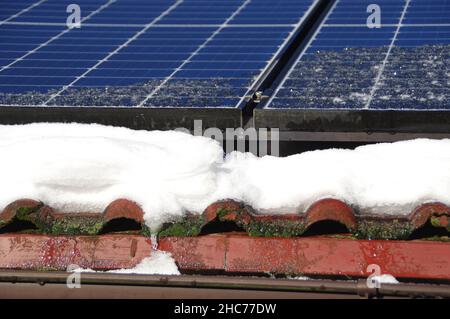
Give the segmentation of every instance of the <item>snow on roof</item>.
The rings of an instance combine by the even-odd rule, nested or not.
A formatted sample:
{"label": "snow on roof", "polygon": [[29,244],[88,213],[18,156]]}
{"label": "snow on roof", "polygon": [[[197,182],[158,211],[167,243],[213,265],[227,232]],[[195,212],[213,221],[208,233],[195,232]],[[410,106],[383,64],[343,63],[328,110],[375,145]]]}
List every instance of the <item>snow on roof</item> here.
{"label": "snow on roof", "polygon": [[101,212],[113,201],[119,198],[126,198],[139,204],[145,213],[144,218],[149,228],[157,228],[165,222],[188,212],[202,212],[209,204],[222,199],[232,199],[247,203],[258,211],[286,212],[305,211],[310,205],[323,198],[335,198],[343,201],[363,213],[391,215],[407,214],[419,204],[432,201],[450,204],[450,139],[436,140],[423,139],[358,147],[354,150],[335,149],[308,152],[283,158],[267,156],[260,159],[249,153],[233,153],[225,157],[219,144],[210,139],[172,131],[138,131],[122,128],[81,124],[32,124],[28,125],[0,126],[0,189],[0,211],[16,199],[29,198],[44,202],[60,212]]}

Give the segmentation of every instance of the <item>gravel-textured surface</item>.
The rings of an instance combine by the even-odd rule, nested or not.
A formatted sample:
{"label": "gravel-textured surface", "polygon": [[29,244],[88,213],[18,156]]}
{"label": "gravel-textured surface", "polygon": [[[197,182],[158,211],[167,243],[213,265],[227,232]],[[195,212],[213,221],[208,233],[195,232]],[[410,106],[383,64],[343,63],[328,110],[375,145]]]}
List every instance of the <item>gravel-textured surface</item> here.
{"label": "gravel-textured surface", "polygon": [[[247,88],[234,80],[228,79],[215,78],[206,80],[200,79],[189,79],[191,80],[180,79],[172,80],[168,82],[150,98],[146,102],[144,106],[151,107],[234,107],[246,92]],[[102,88],[94,87],[72,88],[68,89],[53,99],[47,104],[51,106],[134,106],[138,105],[150,94],[155,90],[161,82],[160,80],[152,80],[141,83],[132,86],[116,87],[106,87]],[[22,93],[0,93],[0,104],[7,105],[40,105],[49,99],[58,90],[52,90],[47,92],[30,91]]]}
{"label": "gravel-textured surface", "polygon": [[[291,73],[291,77],[285,82],[270,106],[276,108],[364,108],[366,105],[387,52],[387,47],[379,48],[353,48],[340,51],[322,51],[306,55]],[[374,97],[370,104],[370,108],[390,109],[450,109],[450,45],[437,45],[413,48],[399,47],[393,48],[379,82],[376,88]]]}
{"label": "gravel-textured surface", "polygon": [[[269,107],[276,108],[330,108],[357,109],[366,107],[371,92],[375,92],[369,107],[377,109],[450,109],[450,45],[435,45],[412,48],[396,47],[392,50],[379,82],[374,90],[375,80],[381,69],[388,48],[350,48],[339,51],[328,50],[320,51],[305,55],[295,68]],[[246,87],[251,84],[238,79],[214,78],[210,79],[173,79],[167,83],[145,103],[145,107],[234,107],[246,92]],[[70,88],[47,104],[55,106],[136,106],[158,87],[162,80],[150,80],[143,83],[138,83],[131,86],[100,88],[96,87]],[[49,99],[58,90],[51,90],[47,92],[31,91],[20,93],[0,93],[0,105],[40,105]]]}

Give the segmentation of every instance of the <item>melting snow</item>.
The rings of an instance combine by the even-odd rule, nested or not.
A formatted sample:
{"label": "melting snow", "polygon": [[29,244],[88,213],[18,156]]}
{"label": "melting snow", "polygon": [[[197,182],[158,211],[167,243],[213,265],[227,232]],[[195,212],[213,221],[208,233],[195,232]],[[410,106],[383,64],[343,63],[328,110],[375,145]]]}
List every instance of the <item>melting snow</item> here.
{"label": "melting snow", "polygon": [[295,277],[288,277],[288,279],[297,280],[304,281],[308,281],[313,280],[309,277],[305,276],[297,276]]}
{"label": "melting snow", "polygon": [[146,257],[137,265],[133,268],[127,269],[121,269],[108,271],[113,273],[130,274],[147,274],[170,275],[181,275],[177,267],[175,262],[170,253],[165,252],[161,251],[154,251],[150,257]]}
{"label": "melting snow", "polygon": [[[175,262],[170,253],[161,251],[153,251],[150,256],[145,258],[138,264],[133,268],[112,270],[110,271],[105,271],[108,273],[133,274],[160,275],[180,275],[180,273]],[[69,271],[78,272],[99,272],[89,268],[78,268]]]}
{"label": "melting snow", "polygon": [[417,204],[428,201],[440,201],[450,205],[450,140],[434,140],[420,139],[402,142],[364,146],[353,150],[336,149],[308,152],[284,158],[268,157],[259,158],[249,153],[233,153],[225,158],[222,150],[218,143],[210,139],[179,132],[139,131],[95,125],[69,124],[32,124],[20,126],[0,126],[0,189],[0,210],[15,199],[30,198],[42,201],[62,211],[80,211],[101,212],[112,201],[119,198],[134,200],[142,206],[147,224],[154,229],[169,219],[182,215],[187,211],[201,213],[208,205],[216,200],[230,198],[244,201],[260,210],[275,209],[279,212],[305,209],[316,200],[326,197],[338,198],[367,212],[378,214],[408,214]]}
{"label": "melting snow", "polygon": [[382,274],[384,275],[374,276],[370,277],[373,283],[384,284],[398,284],[399,282],[395,277],[389,274]]}

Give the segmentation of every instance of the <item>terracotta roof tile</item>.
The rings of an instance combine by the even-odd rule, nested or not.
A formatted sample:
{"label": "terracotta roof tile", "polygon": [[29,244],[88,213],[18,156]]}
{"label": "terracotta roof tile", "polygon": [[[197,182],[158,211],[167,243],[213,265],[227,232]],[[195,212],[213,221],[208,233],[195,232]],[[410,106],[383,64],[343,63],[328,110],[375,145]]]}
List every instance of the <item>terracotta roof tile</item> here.
{"label": "terracotta roof tile", "polygon": [[101,270],[106,270],[122,268],[132,268],[151,253],[151,247],[150,239],[142,236],[128,235],[77,236],[53,236],[30,234],[2,234],[0,237],[0,268],[11,269],[54,270],[61,270],[65,271],[69,265],[77,265],[84,268],[89,268]]}
{"label": "terracotta roof tile", "polygon": [[[148,230],[144,223],[142,209],[134,202],[124,199],[119,199],[114,201],[101,213],[87,213],[79,212],[67,213],[58,212],[41,202],[28,199],[20,199],[8,205],[0,214],[0,233],[8,233],[8,227],[15,229],[16,231],[26,232],[31,230],[25,227],[12,227],[14,223],[29,222],[35,227],[31,232],[58,235],[94,235],[102,233],[108,225],[115,220],[124,219],[133,221],[138,225],[141,233],[148,233]],[[134,231],[136,227],[134,227],[128,231]]]}
{"label": "terracotta roof tile", "polygon": [[[355,240],[322,236],[289,238],[277,238],[253,237],[240,233],[228,233],[191,237],[167,237],[159,240],[158,249],[170,252],[182,273],[271,274],[278,275],[293,275],[345,277],[366,277],[370,275],[369,265],[379,265],[383,274],[389,274],[399,279],[443,280],[450,282],[450,243],[423,241],[395,241]],[[100,270],[107,270],[132,267],[151,254],[154,248],[150,239],[143,236],[131,235],[71,236],[53,236],[29,234],[2,234],[0,238],[0,269],[57,270],[66,270],[68,266],[73,265]]]}
{"label": "terracotta roof tile", "polygon": [[[200,272],[236,274],[270,273],[288,275],[366,277],[368,264],[379,264],[384,272],[399,278],[434,279],[450,281],[450,243],[446,236],[427,240],[400,240],[417,238],[418,231],[429,227],[448,236],[450,208],[442,203],[426,203],[403,215],[366,215],[340,200],[327,198],[313,203],[305,212],[286,214],[259,212],[247,204],[230,200],[224,200],[213,203],[200,214],[191,213],[178,220],[166,223],[158,233],[158,249],[171,252],[182,273]],[[100,214],[78,212],[70,213],[59,212],[40,202],[28,199],[21,199],[10,204],[0,214],[0,269],[64,270],[72,264],[97,270],[107,270],[133,267],[156,249],[151,242],[149,229],[145,226],[142,209],[134,202],[124,199],[115,200]],[[327,235],[318,236],[310,230],[325,229],[330,222],[341,225],[345,232],[336,235],[335,229],[320,232]],[[373,239],[398,239],[393,241]]]}
{"label": "terracotta roof tile", "polygon": [[315,225],[321,226],[319,222],[330,221],[339,223],[346,227],[347,231],[357,238],[368,239],[408,239],[415,231],[424,226],[429,220],[432,227],[448,229],[449,207],[440,203],[427,203],[406,214],[396,215],[374,215],[362,214],[343,202],[339,200],[329,198],[320,200],[314,203],[304,213],[280,214],[276,211],[264,214],[258,213],[248,205],[230,200],[219,201],[209,206],[201,216],[191,215],[181,220],[165,225],[164,229],[160,232],[160,236],[193,236],[201,234],[203,229],[213,222],[232,222],[252,236],[261,237],[292,237],[304,235]]}
{"label": "terracotta roof tile", "polygon": [[103,218],[104,222],[108,222],[114,219],[121,218],[126,218],[131,219],[135,221],[140,224],[144,222],[144,213],[139,205],[131,201],[124,199],[119,199],[112,202],[105,210],[103,214]]}
{"label": "terracotta roof tile", "polygon": [[[327,227],[322,222],[332,222],[345,226],[346,232],[351,233],[354,237],[364,239],[408,239],[418,230],[428,225],[437,230],[450,231],[449,225],[450,207],[440,203],[424,203],[411,212],[399,215],[370,215],[359,212],[349,205],[339,200],[329,198],[320,200],[314,203],[303,213],[281,214],[277,211],[267,212],[259,212],[247,204],[231,200],[224,200],[213,203],[205,209],[202,214],[190,213],[183,218],[166,223],[159,232],[159,237],[178,236],[182,237],[191,236],[196,236],[207,233],[218,233],[232,230],[247,232],[250,236],[261,237],[289,237],[304,236],[310,234],[313,228]],[[91,235],[107,233],[122,232],[149,234],[149,229],[145,226],[142,209],[134,202],[124,199],[115,200],[102,212],[97,214],[80,212],[68,213],[63,213],[55,211],[44,203],[29,199],[22,199],[9,204],[0,214],[0,233],[25,232],[30,232],[57,235]],[[25,222],[29,224],[13,227],[15,223]],[[334,234],[332,229],[321,233]],[[27,229],[26,225],[34,227]]]}
{"label": "terracotta roof tile", "polygon": [[415,228],[418,228],[426,224],[429,219],[435,227],[445,227],[450,230],[448,220],[450,216],[450,207],[447,206],[441,203],[426,203],[416,208],[410,215],[410,219]]}
{"label": "terracotta roof tile", "polygon": [[356,229],[356,217],[354,212],[352,208],[345,203],[339,200],[333,199],[324,199],[316,202],[307,209],[306,215],[305,226],[308,227],[315,223],[326,220],[330,220],[342,223],[350,230]]}

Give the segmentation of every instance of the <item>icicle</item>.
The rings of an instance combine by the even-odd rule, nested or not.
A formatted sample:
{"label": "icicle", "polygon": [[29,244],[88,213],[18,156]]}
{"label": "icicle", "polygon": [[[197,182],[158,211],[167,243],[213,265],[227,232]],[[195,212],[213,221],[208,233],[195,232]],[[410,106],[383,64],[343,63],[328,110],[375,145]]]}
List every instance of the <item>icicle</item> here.
{"label": "icicle", "polygon": [[151,234],[151,242],[153,250],[158,250],[158,239],[156,234]]}

